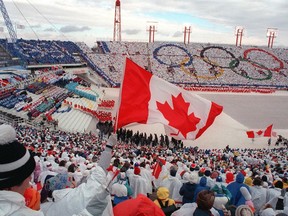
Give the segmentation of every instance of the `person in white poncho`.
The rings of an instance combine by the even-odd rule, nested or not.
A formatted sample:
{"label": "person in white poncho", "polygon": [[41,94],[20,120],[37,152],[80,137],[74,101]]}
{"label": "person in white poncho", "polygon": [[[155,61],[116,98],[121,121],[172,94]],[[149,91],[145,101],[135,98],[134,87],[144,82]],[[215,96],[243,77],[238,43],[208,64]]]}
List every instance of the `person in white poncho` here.
{"label": "person in white poncho", "polygon": [[54,202],[41,205],[41,211],[35,211],[25,206],[25,199],[23,195],[26,189],[30,187],[31,175],[35,168],[35,160],[31,154],[22,144],[17,141],[15,129],[12,126],[3,124],[4,125],[0,125],[0,215],[10,215],[45,216],[56,215],[67,216],[78,215],[76,216],[93,215],[113,215],[111,202],[111,198],[106,189],[107,185],[106,174],[104,170],[109,166],[111,158],[111,151],[113,146],[116,142],[116,137],[111,135],[105,148],[100,157],[99,165],[91,172],[91,176],[88,178],[87,182],[74,189],[66,189],[55,191],[53,192]]}

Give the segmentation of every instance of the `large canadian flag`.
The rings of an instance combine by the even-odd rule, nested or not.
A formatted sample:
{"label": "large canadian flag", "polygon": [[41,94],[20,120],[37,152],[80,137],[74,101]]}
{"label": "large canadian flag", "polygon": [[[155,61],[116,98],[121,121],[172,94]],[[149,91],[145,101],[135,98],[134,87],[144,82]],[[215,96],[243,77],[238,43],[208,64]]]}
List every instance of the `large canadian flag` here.
{"label": "large canadian flag", "polygon": [[117,129],[122,127],[131,123],[139,123],[146,124],[161,123],[164,125],[166,134],[177,139],[186,140],[194,140],[201,136],[208,127],[212,125],[215,119],[222,111],[223,107],[215,103],[202,98],[172,84],[154,75],[142,68],[131,60],[127,58],[120,93],[120,101],[116,124],[115,127]]}
{"label": "large canadian flag", "polygon": [[274,132],[272,131],[273,127],[273,124],[269,125],[265,130],[251,131],[246,131],[246,133],[248,137],[248,138],[252,138],[267,137],[275,136],[276,138],[276,132]]}

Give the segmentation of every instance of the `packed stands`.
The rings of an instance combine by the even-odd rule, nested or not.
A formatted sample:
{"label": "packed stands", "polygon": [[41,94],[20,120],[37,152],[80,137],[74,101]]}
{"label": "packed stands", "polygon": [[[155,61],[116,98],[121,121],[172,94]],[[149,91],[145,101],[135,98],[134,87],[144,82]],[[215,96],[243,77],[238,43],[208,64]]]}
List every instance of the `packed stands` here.
{"label": "packed stands", "polygon": [[1,46],[8,49],[7,51],[14,57],[20,58],[22,63],[25,65],[49,64],[70,64],[77,63],[73,56],[73,53],[78,53],[80,49],[73,42],[67,41],[50,41],[34,40],[30,40],[18,39],[16,43],[8,43],[7,40],[1,39],[0,42]]}
{"label": "packed stands", "polygon": [[[97,69],[103,72],[115,83],[119,86],[124,66],[125,58],[128,57],[144,68],[156,75],[166,80],[179,85],[190,86],[223,86],[240,87],[287,88],[287,49],[279,48],[274,49],[249,47],[243,47],[241,48],[230,45],[190,44],[186,45],[182,43],[168,43],[158,42],[149,44],[145,43],[125,42],[111,42],[99,43],[103,52],[87,54]],[[109,48],[104,50],[103,44]]]}
{"label": "packed stands", "polygon": [[187,87],[196,86],[213,86],[247,87],[252,88],[254,87],[286,89],[288,76],[287,71],[287,60],[288,52],[286,48],[277,48],[271,49],[264,47],[253,47],[249,46],[237,47],[233,45],[215,44],[214,45],[208,44],[193,43],[189,44],[165,42],[143,43],[145,42],[131,42],[97,41],[97,49],[90,49],[84,42],[75,43],[68,41],[58,41],[30,40],[18,39],[16,44],[7,43],[7,40],[1,39],[0,43],[3,49],[8,49],[9,54],[13,57],[20,58],[25,65],[42,64],[72,64],[77,62],[75,58],[76,54],[82,61],[86,61],[87,65],[113,87],[120,85],[123,70],[125,63],[125,58],[128,57],[147,70],[161,78],[173,83]]}
{"label": "packed stands", "polygon": [[[8,116],[16,112],[22,119],[22,121],[32,121],[36,124],[53,123],[57,121],[57,124],[62,130],[83,132],[88,128],[92,120],[96,115],[97,106],[96,101],[99,95],[96,91],[91,89],[90,84],[80,78],[73,76],[67,76],[67,74],[60,69],[50,71],[46,70],[38,71],[36,76],[25,79],[19,79],[17,83],[9,83],[9,85],[2,87],[1,90],[0,105],[5,112],[1,115],[1,119],[4,121],[14,122],[12,118],[6,118],[5,114]],[[63,88],[68,85],[75,85],[73,89]],[[68,108],[63,111],[66,104],[69,104]],[[23,86],[23,89],[18,88],[17,86]],[[69,113],[69,115],[65,115],[62,113]]]}

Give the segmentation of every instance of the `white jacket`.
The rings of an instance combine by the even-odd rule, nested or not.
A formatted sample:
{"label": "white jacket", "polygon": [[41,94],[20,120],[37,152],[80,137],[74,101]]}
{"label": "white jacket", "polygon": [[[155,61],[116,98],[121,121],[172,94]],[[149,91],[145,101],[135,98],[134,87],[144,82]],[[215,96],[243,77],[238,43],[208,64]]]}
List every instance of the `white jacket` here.
{"label": "white jacket", "polygon": [[[91,174],[88,178],[86,183],[81,184],[77,187],[73,189],[67,189],[57,190],[53,192],[53,196],[56,202],[51,202],[45,203],[41,205],[41,209],[46,216],[53,216],[57,215],[62,216],[83,215],[82,211],[86,208],[86,206],[93,197],[97,194],[101,197],[101,195],[106,188],[107,184],[107,180],[105,171],[99,166],[92,170]],[[111,195],[107,196],[105,208],[101,210],[103,216],[113,216],[113,213],[111,201]],[[104,206],[95,206],[95,208],[99,208],[99,210]]]}
{"label": "white jacket", "polygon": [[266,201],[267,189],[262,187],[263,186],[253,186],[251,187],[250,188],[251,195],[252,197],[252,201],[254,205],[255,211],[255,213],[253,214],[258,215],[259,213],[259,212],[266,203]]}
{"label": "white jacket", "polygon": [[146,191],[150,194],[152,194],[152,179],[153,181],[152,175],[152,171],[150,170],[145,169],[147,168],[140,167],[141,172],[140,173],[141,176],[147,180],[147,190],[149,191]]}
{"label": "white jacket", "polygon": [[[185,204],[179,209],[173,212],[171,216],[193,216],[194,212],[195,211],[197,207],[197,203],[187,203]],[[213,216],[220,216],[220,215],[216,209],[212,208],[210,210]]]}
{"label": "white jacket", "polygon": [[3,216],[17,216],[21,215],[33,216],[44,216],[44,214],[40,211],[35,211],[25,206],[25,198],[19,193],[11,191],[2,190],[1,192],[0,190],[0,215]]}
{"label": "white jacket", "polygon": [[147,180],[144,178],[142,176],[133,174],[129,179],[130,183],[130,187],[132,188],[133,193],[132,197],[135,198],[136,198],[138,194],[142,194],[146,196],[147,196],[148,191],[147,186]]}
{"label": "white jacket", "polygon": [[160,186],[165,187],[169,190],[169,198],[173,199],[176,203],[180,203],[182,202],[183,196],[180,195],[179,192],[183,184],[177,177],[169,176],[169,177],[163,180],[160,184]]}
{"label": "white jacket", "polygon": [[281,189],[279,188],[270,188],[267,190],[267,194],[266,201],[268,202],[274,198],[280,196],[281,194]]}

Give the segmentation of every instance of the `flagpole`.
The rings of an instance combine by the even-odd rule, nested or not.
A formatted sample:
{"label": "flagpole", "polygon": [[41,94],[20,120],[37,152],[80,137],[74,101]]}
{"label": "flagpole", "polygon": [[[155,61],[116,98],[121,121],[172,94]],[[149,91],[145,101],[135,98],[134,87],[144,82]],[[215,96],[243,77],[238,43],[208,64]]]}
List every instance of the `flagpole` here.
{"label": "flagpole", "polygon": [[127,56],[125,59],[125,63],[122,65],[124,65],[123,67],[120,87],[119,92],[118,103],[117,107],[118,106],[116,110],[117,110],[116,114],[116,118],[114,126],[114,132],[115,134],[118,126],[118,116],[120,115],[118,115],[121,102],[122,89],[123,85],[122,85],[123,83],[125,71],[127,60]]}

